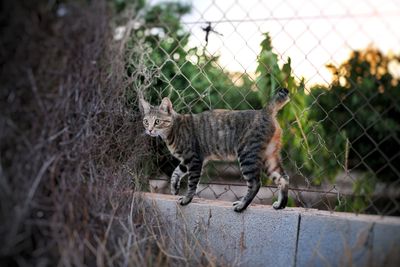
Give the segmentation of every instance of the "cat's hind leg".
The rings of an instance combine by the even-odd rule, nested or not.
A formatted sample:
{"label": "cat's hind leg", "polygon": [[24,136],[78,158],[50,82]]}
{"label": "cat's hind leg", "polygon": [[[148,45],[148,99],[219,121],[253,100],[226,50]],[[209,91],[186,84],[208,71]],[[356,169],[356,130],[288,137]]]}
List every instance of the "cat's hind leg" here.
{"label": "cat's hind leg", "polygon": [[173,195],[177,195],[179,193],[180,183],[182,179],[187,173],[187,168],[185,165],[181,164],[179,164],[175,169],[171,176],[171,192]]}
{"label": "cat's hind leg", "polygon": [[239,201],[233,203],[235,212],[240,212],[247,208],[254,198],[258,192],[261,185],[260,178],[260,170],[258,154],[257,150],[251,150],[253,151],[248,151],[240,153],[238,157],[241,171],[244,178],[247,184],[248,190],[245,196]]}
{"label": "cat's hind leg", "polygon": [[185,205],[189,204],[192,200],[196,192],[197,186],[199,182],[201,174],[203,162],[198,156],[193,156],[188,163],[187,163],[189,176],[188,181],[188,190],[186,196],[180,197],[178,201],[180,205]]}
{"label": "cat's hind leg", "polygon": [[289,181],[289,177],[285,172],[282,166],[281,161],[278,157],[274,158],[270,158],[267,160],[267,164],[266,168],[268,176],[270,177],[277,186],[279,190],[278,195],[278,200],[273,203],[273,208],[276,209],[281,209],[285,208],[288,202],[288,193]]}

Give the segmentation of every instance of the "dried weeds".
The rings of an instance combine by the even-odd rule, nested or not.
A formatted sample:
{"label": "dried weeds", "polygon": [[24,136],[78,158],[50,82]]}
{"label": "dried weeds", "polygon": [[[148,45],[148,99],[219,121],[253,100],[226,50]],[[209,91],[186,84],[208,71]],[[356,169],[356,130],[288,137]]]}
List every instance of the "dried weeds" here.
{"label": "dried weeds", "polygon": [[[109,14],[106,1],[70,1],[60,5],[57,1],[10,1],[2,3],[0,52],[1,56],[0,127],[0,241],[0,266],[111,266],[186,265],[193,262],[197,265],[214,265],[210,257],[203,257],[200,262],[190,257],[190,247],[180,250],[173,249],[170,245],[176,237],[166,233],[166,229],[155,210],[146,206],[129,188],[144,186],[143,166],[150,158],[148,140],[143,136],[139,110],[130,110],[126,103],[126,90],[135,78],[135,72],[131,77],[126,76],[124,56],[133,51],[126,51],[124,44],[113,42]],[[143,66],[138,66],[138,70],[143,70]],[[182,240],[189,238],[182,235]]]}

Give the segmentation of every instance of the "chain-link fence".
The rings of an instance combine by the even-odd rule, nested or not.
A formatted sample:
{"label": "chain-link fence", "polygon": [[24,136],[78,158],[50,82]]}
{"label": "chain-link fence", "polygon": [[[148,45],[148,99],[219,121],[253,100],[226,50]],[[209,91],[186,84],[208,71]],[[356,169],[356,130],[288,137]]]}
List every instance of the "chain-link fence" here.
{"label": "chain-link fence", "polygon": [[[291,178],[289,205],[332,210],[391,215],[400,215],[400,121],[400,60],[400,33],[397,28],[400,23],[400,3],[396,1],[241,1],[209,1],[175,2],[154,1],[136,17],[132,25],[134,36],[133,40],[141,43],[146,49],[146,64],[156,71],[147,96],[155,105],[165,96],[171,97],[176,111],[183,113],[193,113],[220,108],[231,109],[258,109],[265,105],[276,90],[286,86],[291,94],[291,101],[278,116],[284,132],[282,157],[285,167]],[[199,197],[236,200],[245,194],[246,188],[236,163],[228,162],[210,162],[205,167],[197,193]],[[159,169],[150,182],[153,191],[169,192],[168,179],[176,163],[159,141],[153,141],[157,154],[156,165]],[[270,204],[275,199],[277,188],[264,176],[263,185],[254,202]]]}

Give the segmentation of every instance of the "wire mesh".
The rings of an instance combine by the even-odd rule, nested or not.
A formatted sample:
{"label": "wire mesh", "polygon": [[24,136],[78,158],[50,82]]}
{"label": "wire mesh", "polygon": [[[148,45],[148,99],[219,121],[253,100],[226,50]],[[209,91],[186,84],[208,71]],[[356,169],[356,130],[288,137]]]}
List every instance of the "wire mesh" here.
{"label": "wire mesh", "polygon": [[[170,96],[178,113],[193,113],[220,108],[231,109],[260,109],[277,88],[288,87],[291,93],[292,101],[278,117],[284,132],[283,141],[285,145],[282,154],[284,165],[291,177],[289,205],[321,209],[390,215],[400,215],[400,126],[399,119],[400,82],[400,55],[397,50],[400,43],[400,35],[395,25],[400,25],[400,3],[396,1],[262,1],[253,0],[174,2],[155,1],[148,5],[146,15],[139,13],[134,26],[134,33],[147,49],[146,60],[156,73],[148,96],[152,102],[157,103],[165,96]],[[237,200],[246,193],[246,187],[235,162],[210,162],[204,167],[202,179],[197,192],[198,197],[232,200]],[[153,141],[156,148],[158,174],[154,175],[150,184],[153,190],[167,193],[169,187],[166,181],[177,163],[159,141]],[[276,197],[277,189],[265,176],[262,180],[263,185],[254,202],[271,204]]]}

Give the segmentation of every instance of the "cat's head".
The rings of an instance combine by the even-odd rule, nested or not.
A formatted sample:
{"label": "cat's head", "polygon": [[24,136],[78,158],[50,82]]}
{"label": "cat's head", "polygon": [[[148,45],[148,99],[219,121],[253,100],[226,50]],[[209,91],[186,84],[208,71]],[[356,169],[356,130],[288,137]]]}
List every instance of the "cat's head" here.
{"label": "cat's head", "polygon": [[171,103],[170,99],[166,97],[162,100],[161,104],[157,107],[152,106],[147,102],[143,99],[140,99],[140,104],[143,115],[143,126],[144,124],[146,134],[154,137],[159,136],[164,139],[167,137],[172,127],[173,120],[176,113],[173,109],[172,103]]}

